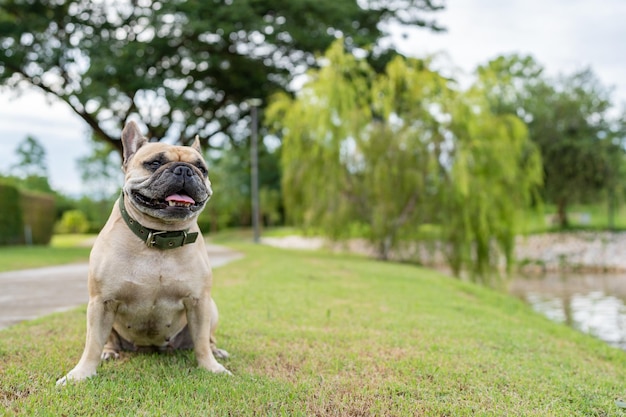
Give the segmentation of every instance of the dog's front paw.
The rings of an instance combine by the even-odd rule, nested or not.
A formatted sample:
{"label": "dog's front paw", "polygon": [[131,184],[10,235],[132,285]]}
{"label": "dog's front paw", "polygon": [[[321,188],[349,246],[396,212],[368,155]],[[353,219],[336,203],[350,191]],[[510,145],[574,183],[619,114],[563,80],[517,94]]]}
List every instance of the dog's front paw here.
{"label": "dog's front paw", "polygon": [[201,368],[205,369],[213,373],[220,374],[232,375],[233,374],[222,365],[216,361],[214,363],[208,366],[201,366]]}
{"label": "dog's front paw", "polygon": [[78,382],[84,380],[88,378],[96,375],[96,372],[82,372],[79,370],[74,369],[63,377],[57,380],[56,385],[59,386],[64,386],[72,382]]}
{"label": "dog's front paw", "polygon": [[230,376],[234,375],[231,372],[222,365],[218,363],[218,367],[215,369],[211,370],[211,372],[221,374],[225,374]]}

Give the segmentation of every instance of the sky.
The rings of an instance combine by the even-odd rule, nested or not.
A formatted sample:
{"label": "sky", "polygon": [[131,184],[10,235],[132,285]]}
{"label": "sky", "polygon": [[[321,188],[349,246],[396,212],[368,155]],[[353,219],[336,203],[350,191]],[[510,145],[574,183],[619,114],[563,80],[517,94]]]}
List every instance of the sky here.
{"label": "sky", "polygon": [[[420,57],[432,54],[440,56],[437,64],[461,78],[477,66],[501,54],[519,53],[533,56],[551,75],[569,74],[590,66],[603,85],[614,87],[613,102],[626,109],[626,0],[447,0],[447,9],[436,15],[439,23],[448,29],[442,34],[420,29],[411,30],[405,40],[396,29],[393,38],[401,52],[407,55]],[[75,195],[85,192],[76,167],[76,159],[89,153],[88,128],[66,105],[33,90],[19,97],[5,88],[0,90],[0,172],[6,173],[15,161],[15,149],[28,134],[36,137],[46,149],[51,186],[65,193]]]}

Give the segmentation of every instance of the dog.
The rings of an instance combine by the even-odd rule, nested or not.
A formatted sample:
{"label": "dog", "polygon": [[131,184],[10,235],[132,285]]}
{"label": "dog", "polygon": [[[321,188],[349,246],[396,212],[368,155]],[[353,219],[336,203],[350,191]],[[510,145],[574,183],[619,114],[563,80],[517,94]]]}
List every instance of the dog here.
{"label": "dog", "polygon": [[85,347],[78,364],[66,375],[57,381],[57,385],[64,385],[71,381],[80,381],[95,375],[100,361],[119,358],[121,350],[138,351],[163,351],[193,348],[199,367],[215,373],[231,374],[216,358],[227,358],[229,353],[216,347],[215,335],[218,319],[218,310],[211,296],[212,274],[208,254],[196,219],[212,195],[207,166],[202,156],[198,136],[191,146],[176,146],[158,142],[152,143],[143,137],[136,124],[131,120],[122,131],[124,184],[121,195],[94,244],[90,255],[88,281],[89,299],[87,310],[87,331]]}

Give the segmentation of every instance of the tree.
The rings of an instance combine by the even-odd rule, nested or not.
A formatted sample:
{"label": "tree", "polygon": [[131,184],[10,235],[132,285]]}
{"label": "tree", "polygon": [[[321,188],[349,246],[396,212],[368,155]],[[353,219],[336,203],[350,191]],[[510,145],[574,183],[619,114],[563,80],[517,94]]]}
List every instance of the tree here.
{"label": "tree", "polygon": [[32,136],[28,136],[17,146],[15,153],[18,159],[16,163],[12,165],[11,172],[15,175],[24,178],[31,176],[35,176],[46,177],[48,173],[45,148],[41,145],[37,139]]}
{"label": "tree", "polygon": [[615,193],[621,178],[620,169],[624,155],[623,144],[623,124],[609,115],[612,105],[609,90],[601,84],[590,69],[552,79],[543,74],[543,68],[531,58],[514,55],[499,57],[478,68],[477,72],[481,85],[486,89],[492,111],[499,113],[515,113],[526,121],[531,138],[541,150],[545,179],[544,198],[556,205],[560,226],[568,227],[567,207],[573,203],[595,200],[603,197],[606,192]]}
{"label": "tree", "polygon": [[391,51],[376,42],[386,34],[383,28],[393,23],[405,26],[420,26],[436,30],[441,29],[428,15],[444,7],[434,0],[335,1],[331,0],[265,1],[181,1],[125,0],[92,2],[87,0],[60,1],[44,0],[28,1],[6,0],[0,11],[0,83],[15,87],[26,83],[62,100],[92,128],[96,136],[121,151],[120,132],[123,125],[130,117],[139,117],[148,127],[147,137],[158,140],[167,137],[181,143],[189,142],[198,133],[206,146],[219,146],[227,139],[237,143],[246,139],[247,98],[264,97],[277,90],[287,90],[293,77],[316,63],[315,54],[326,49],[335,38],[343,35],[351,48],[363,48],[373,62],[384,62]]}
{"label": "tree", "polygon": [[87,217],[87,226],[94,231],[99,231],[109,217],[113,203],[118,198],[123,181],[123,173],[121,169],[122,162],[121,157],[110,144],[98,140],[91,136],[91,152],[87,155],[80,157],[76,162],[82,181],[85,186],[82,198],[73,202],[72,206],[77,208],[79,212],[84,213]]}
{"label": "tree", "polygon": [[10,177],[5,179],[22,188],[34,191],[40,191],[50,193],[52,190],[48,180],[48,170],[46,158],[46,150],[34,136],[27,136],[18,146],[15,151],[17,162],[10,167]]}
{"label": "tree", "polygon": [[341,42],[336,42],[326,54],[326,66],[309,73],[309,81],[293,100],[284,94],[276,97],[268,110],[268,121],[283,137],[282,157],[284,201],[288,215],[293,222],[338,239],[351,237],[352,230],[358,230],[376,246],[380,257],[386,259],[399,244],[419,238],[426,226],[437,231],[437,239],[455,273],[467,270],[478,280],[491,284],[502,259],[511,264],[517,213],[529,204],[532,192],[541,182],[541,166],[537,150],[529,140],[525,124],[513,114],[498,115],[491,112],[484,92],[478,85],[466,92],[456,90],[450,81],[429,68],[427,61],[395,57],[381,74],[377,74],[367,62],[346,53]]}
{"label": "tree", "polygon": [[[206,153],[209,170],[209,175],[214,193],[206,208],[199,218],[201,229],[205,231],[214,231],[231,226],[249,226],[251,218],[251,192],[249,154],[248,150],[229,146],[220,151],[210,151]],[[259,179],[262,214],[267,223],[276,222],[279,217],[280,185],[279,148],[270,152],[262,140],[258,146],[259,154]]]}
{"label": "tree", "polygon": [[122,163],[120,155],[115,152],[111,145],[97,140],[91,136],[91,153],[78,159],[77,164],[83,183],[88,186],[88,190],[86,194],[96,199],[101,201],[110,199],[112,195],[118,193],[123,181],[123,174],[121,169]]}
{"label": "tree", "polygon": [[213,194],[205,209],[199,217],[200,228],[205,232],[218,230],[233,225],[240,225],[243,218],[250,219],[250,180],[247,156],[243,149],[227,147],[223,151],[215,154],[209,152],[207,158],[209,170],[209,177],[212,184]]}
{"label": "tree", "polygon": [[601,84],[590,70],[584,70],[557,80],[554,87],[533,91],[533,108],[542,110],[536,111],[529,127],[533,139],[539,146],[545,161],[544,170],[546,179],[545,188],[546,199],[556,204],[561,227],[568,227],[567,207],[573,203],[604,199],[606,191],[615,189],[619,178],[619,169],[624,151],[622,142],[624,138],[613,128],[608,111],[612,108],[609,91]]}

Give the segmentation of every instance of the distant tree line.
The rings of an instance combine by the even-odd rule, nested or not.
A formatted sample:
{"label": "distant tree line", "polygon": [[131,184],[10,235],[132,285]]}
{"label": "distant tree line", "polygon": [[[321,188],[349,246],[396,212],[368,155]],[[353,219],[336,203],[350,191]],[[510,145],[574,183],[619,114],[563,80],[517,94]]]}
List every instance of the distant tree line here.
{"label": "distant tree line", "polygon": [[559,225],[563,228],[569,227],[567,208],[573,203],[600,201],[609,201],[609,208],[613,211],[616,200],[624,195],[624,148],[626,137],[626,113],[620,114],[611,99],[611,90],[602,84],[589,68],[554,78],[546,76],[543,67],[530,56],[511,55],[498,57],[477,69],[478,77],[488,95],[490,107],[495,114],[507,113],[516,115],[527,124],[530,138],[540,149],[543,162],[544,182],[542,193],[544,200],[556,205]]}

